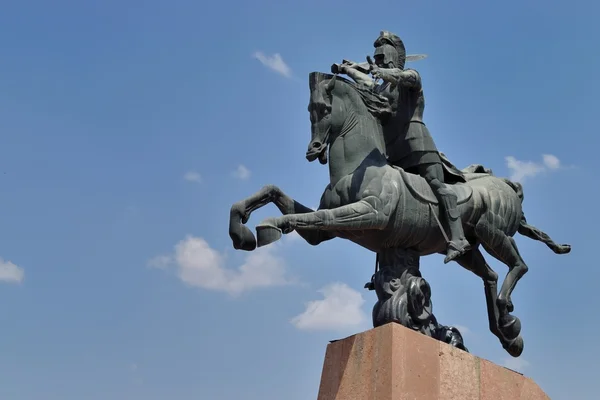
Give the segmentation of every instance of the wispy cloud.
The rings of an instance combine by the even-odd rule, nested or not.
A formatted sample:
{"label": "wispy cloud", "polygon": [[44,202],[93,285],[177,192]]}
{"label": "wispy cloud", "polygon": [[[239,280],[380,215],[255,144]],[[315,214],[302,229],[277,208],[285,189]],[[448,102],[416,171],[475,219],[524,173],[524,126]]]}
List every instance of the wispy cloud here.
{"label": "wispy cloud", "polygon": [[319,292],[323,295],[324,299],[307,302],[305,311],[292,319],[291,323],[301,330],[339,330],[349,328],[353,328],[363,325],[367,320],[366,315],[361,308],[365,301],[361,293],[351,288],[343,283],[334,283],[320,289]]}
{"label": "wispy cloud", "polygon": [[253,54],[253,57],[260,61],[264,66],[276,72],[285,77],[290,78],[292,74],[291,68],[287,65],[279,53],[276,53],[271,56],[266,55],[262,52],[258,51]]}
{"label": "wispy cloud", "polygon": [[13,283],[19,283],[23,281],[24,277],[24,269],[18,266],[10,261],[6,261],[0,258],[0,282]]}
{"label": "wispy cloud", "polygon": [[228,268],[225,261],[225,255],[210,247],[206,240],[200,237],[188,236],[177,244],[172,255],[163,255],[155,257],[148,262],[148,266],[174,271],[180,280],[188,285],[208,290],[225,292],[235,297],[242,293],[253,289],[285,285],[296,282],[288,276],[285,260],[276,253],[277,246],[269,246],[260,248],[250,253],[246,258],[243,264],[236,269]]}
{"label": "wispy cloud", "polygon": [[246,180],[250,177],[251,173],[251,171],[245,166],[240,164],[232,173],[232,176],[238,179],[242,180]]}
{"label": "wispy cloud", "polygon": [[542,157],[542,162],[524,161],[518,160],[512,156],[505,157],[507,166],[511,172],[510,178],[512,181],[523,182],[528,178],[532,178],[541,173],[554,170],[559,170],[562,166],[560,161],[556,156],[549,154],[544,154]]}
{"label": "wispy cloud", "polygon": [[184,178],[187,181],[196,183],[200,183],[202,182],[202,178],[200,174],[197,172],[193,171],[189,171],[185,173]]}
{"label": "wispy cloud", "polygon": [[555,156],[550,154],[544,154],[543,157],[543,162],[545,166],[549,169],[553,170],[555,169],[559,169],[561,166],[560,160]]}
{"label": "wispy cloud", "polygon": [[523,372],[526,368],[530,366],[530,363],[526,360],[522,358],[521,357],[517,358],[510,357],[505,359],[503,364],[505,367],[518,372],[523,373]]}

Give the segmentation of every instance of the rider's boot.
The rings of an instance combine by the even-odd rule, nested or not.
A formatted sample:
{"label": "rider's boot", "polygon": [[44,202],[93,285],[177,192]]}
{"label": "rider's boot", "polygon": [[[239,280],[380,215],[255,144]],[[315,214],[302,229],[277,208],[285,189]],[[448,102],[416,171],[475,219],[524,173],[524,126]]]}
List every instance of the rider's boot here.
{"label": "rider's boot", "polygon": [[439,198],[443,204],[443,213],[440,213],[445,216],[447,224],[450,230],[450,239],[447,250],[447,254],[444,260],[445,264],[464,254],[471,249],[470,243],[465,238],[459,211],[457,208],[457,196],[453,191],[447,188],[443,188],[439,190]]}

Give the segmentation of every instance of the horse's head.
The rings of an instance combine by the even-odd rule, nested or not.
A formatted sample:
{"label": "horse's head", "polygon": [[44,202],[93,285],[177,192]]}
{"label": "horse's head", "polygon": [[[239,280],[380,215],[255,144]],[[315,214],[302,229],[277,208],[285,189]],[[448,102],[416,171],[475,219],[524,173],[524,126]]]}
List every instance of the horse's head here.
{"label": "horse's head", "polygon": [[[339,111],[340,107],[339,101],[334,101],[334,91],[336,87],[336,77],[332,75],[314,72],[309,75],[310,99],[308,110],[310,115],[311,127],[311,140],[306,155],[307,160],[311,162],[318,158],[321,164],[327,164],[327,148],[333,138],[332,131],[337,131],[343,123],[343,117]],[[335,105],[337,112],[332,112]]]}
{"label": "horse's head", "polygon": [[313,72],[309,74],[310,100],[308,107],[311,123],[311,138],[306,155],[307,160],[311,162],[318,158],[321,164],[327,164],[327,148],[344,130],[347,117],[352,113],[367,118],[373,119],[378,123],[388,117],[391,112],[390,106],[386,98],[376,94],[366,87],[360,87],[344,78],[319,72]]}

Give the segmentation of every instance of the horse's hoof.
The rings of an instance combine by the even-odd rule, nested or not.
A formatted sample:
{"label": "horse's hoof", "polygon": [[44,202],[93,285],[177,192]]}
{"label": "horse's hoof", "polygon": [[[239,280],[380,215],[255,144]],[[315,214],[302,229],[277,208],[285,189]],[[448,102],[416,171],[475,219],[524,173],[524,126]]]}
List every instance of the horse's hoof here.
{"label": "horse's hoof", "polygon": [[517,338],[521,331],[521,322],[519,318],[509,314],[502,316],[499,320],[499,327],[502,333],[508,340],[512,340]]}
{"label": "horse's hoof", "polygon": [[512,356],[516,358],[517,357],[518,357],[522,354],[524,347],[524,342],[522,338],[523,337],[519,335],[514,339],[510,341],[506,344],[503,344],[503,348]]}
{"label": "horse's hoof", "polygon": [[278,240],[282,237],[282,230],[274,226],[265,224],[256,226],[257,234],[257,240],[258,248],[272,243]]}
{"label": "horse's hoof", "polygon": [[233,246],[236,250],[240,250],[251,251],[255,249],[257,244],[254,235],[246,225],[237,224],[230,228],[230,236],[233,242]]}

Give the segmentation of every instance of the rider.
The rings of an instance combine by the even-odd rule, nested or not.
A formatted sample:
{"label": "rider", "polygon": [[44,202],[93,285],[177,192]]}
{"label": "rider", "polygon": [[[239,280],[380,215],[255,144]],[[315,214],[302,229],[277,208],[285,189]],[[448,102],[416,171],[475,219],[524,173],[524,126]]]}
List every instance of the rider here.
{"label": "rider", "polygon": [[[338,71],[346,74],[358,83],[372,87],[377,92],[388,98],[392,106],[393,116],[383,124],[388,160],[390,164],[402,167],[405,171],[420,174],[428,183],[445,211],[443,215],[450,229],[450,237],[444,262],[447,263],[468,251],[470,246],[464,235],[461,218],[457,206],[457,197],[454,191],[446,185],[443,162],[439,152],[423,120],[423,113],[425,104],[421,79],[417,71],[410,69],[404,69],[406,54],[403,42],[398,36],[387,31],[382,31],[374,44],[375,50],[374,55],[375,63],[368,57],[370,72],[375,81],[361,71],[358,64],[346,61],[340,65],[335,65]],[[376,83],[378,79],[384,80],[380,85]],[[453,175],[458,171],[446,171]]]}

